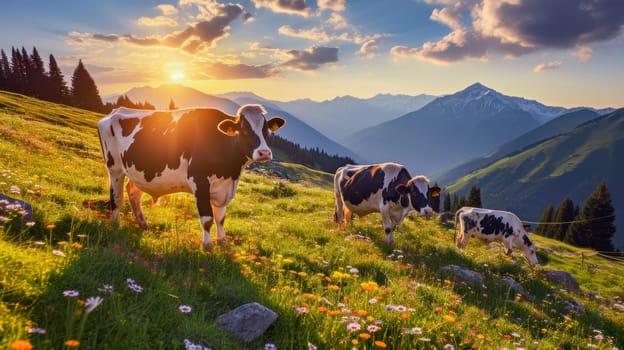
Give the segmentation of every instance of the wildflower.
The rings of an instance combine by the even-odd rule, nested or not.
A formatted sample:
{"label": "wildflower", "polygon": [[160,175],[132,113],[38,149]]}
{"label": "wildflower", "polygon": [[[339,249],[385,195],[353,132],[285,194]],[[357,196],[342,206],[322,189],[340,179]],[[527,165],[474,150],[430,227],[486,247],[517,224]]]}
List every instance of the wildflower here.
{"label": "wildflower", "polygon": [[363,333],[359,334],[359,337],[365,340],[367,340],[371,338],[371,335],[367,333]]}
{"label": "wildflower", "polygon": [[308,313],[308,309],[306,307],[302,306],[300,307],[295,307],[295,311],[299,314],[306,314]]}
{"label": "wildflower", "polygon": [[314,344],[310,342],[307,343],[308,347],[308,350],[317,350],[317,346]]}
{"label": "wildflower", "polygon": [[365,310],[358,310],[357,313],[358,316],[362,317],[367,315],[369,313]]}
{"label": "wildflower", "polygon": [[360,284],[361,288],[366,291],[376,291],[378,288],[379,287],[377,283],[375,282],[364,282]]}
{"label": "wildflower", "polygon": [[317,311],[320,313],[326,313],[328,310],[328,308],[323,306],[321,306],[317,308]]}
{"label": "wildflower", "polygon": [[372,298],[370,299],[369,299],[368,303],[371,304],[376,304],[378,300],[376,298]]}
{"label": "wildflower", "polygon": [[185,339],[183,340],[185,347],[186,350],[210,350],[212,349],[202,346],[204,345],[199,344],[195,344],[190,341],[191,340]]}
{"label": "wildflower", "polygon": [[444,321],[449,323],[453,323],[457,320],[452,316],[448,315],[444,315],[443,317]]}
{"label": "wildflower", "polygon": [[407,307],[406,307],[402,305],[397,305],[395,308],[396,311],[399,312],[403,312],[407,311]]}
{"label": "wildflower", "polygon": [[367,327],[367,331],[371,333],[374,333],[380,330],[381,328],[375,325],[370,325]]}
{"label": "wildflower", "polygon": [[35,223],[34,221],[30,221],[28,222],[27,222],[24,224],[28,227],[32,227],[36,224]]}
{"label": "wildflower", "polygon": [[50,230],[51,230],[55,228],[56,227],[55,224],[50,224],[45,227]]}
{"label": "wildflower", "polygon": [[46,329],[42,328],[32,327],[26,327],[26,332],[30,334],[41,334],[43,335],[47,333]]}
{"label": "wildflower", "polygon": [[73,339],[65,341],[65,346],[72,348],[77,348],[80,344],[81,343],[77,340],[74,340]]}
{"label": "wildflower", "polygon": [[512,334],[511,332],[511,336],[517,338],[521,337],[521,335],[517,333],[513,332]]}
{"label": "wildflower", "polygon": [[348,324],[347,325],[347,329],[350,333],[351,332],[357,331],[361,329],[361,325],[358,323],[353,322]]}
{"label": "wildflower", "polygon": [[143,287],[137,284],[136,284],[134,280],[130,278],[127,279],[127,284],[128,288],[137,293],[141,293],[143,291]]}
{"label": "wildflower", "polygon": [[68,297],[78,297],[79,295],[79,291],[75,290],[67,290],[63,292],[63,296]]}
{"label": "wildflower", "polygon": [[455,349],[454,345],[450,344],[446,344],[445,346],[444,344],[444,350],[455,350]]}
{"label": "wildflower", "polygon": [[264,346],[264,350],[277,350],[277,346],[275,344],[271,343],[266,343]]}
{"label": "wildflower", "polygon": [[32,344],[27,340],[15,340],[11,345],[11,349],[14,350],[31,350],[32,348]]}
{"label": "wildflower", "polygon": [[55,255],[62,257],[66,257],[66,254],[63,252],[59,250],[55,249],[51,252]]}
{"label": "wildflower", "polygon": [[374,342],[374,345],[377,347],[382,348],[386,348],[387,346],[385,342],[378,340]]}
{"label": "wildflower", "polygon": [[101,296],[97,296],[95,297],[91,297],[87,298],[85,306],[85,313],[89,313],[99,306],[103,301],[104,300]]}
{"label": "wildflower", "polygon": [[187,305],[180,305],[178,308],[180,312],[185,313],[190,313],[192,310],[191,306]]}
{"label": "wildflower", "polygon": [[353,267],[349,270],[349,273],[354,274],[359,274],[359,270],[357,268]]}
{"label": "wildflower", "polygon": [[74,242],[72,245],[73,247],[77,249],[81,249],[83,247],[81,243],[77,242]]}
{"label": "wildflower", "polygon": [[422,334],[422,329],[418,327],[414,327],[414,328],[403,329],[403,334],[410,335],[418,335]]}
{"label": "wildflower", "polygon": [[431,340],[430,338],[422,337],[418,339],[421,341],[426,342],[430,342]]}
{"label": "wildflower", "polygon": [[20,188],[18,186],[14,185],[12,185],[11,187],[10,185],[9,193],[14,194],[20,194],[21,192]]}
{"label": "wildflower", "polygon": [[113,293],[114,289],[112,285],[108,284],[103,284],[101,288],[98,288],[98,291],[105,293]]}

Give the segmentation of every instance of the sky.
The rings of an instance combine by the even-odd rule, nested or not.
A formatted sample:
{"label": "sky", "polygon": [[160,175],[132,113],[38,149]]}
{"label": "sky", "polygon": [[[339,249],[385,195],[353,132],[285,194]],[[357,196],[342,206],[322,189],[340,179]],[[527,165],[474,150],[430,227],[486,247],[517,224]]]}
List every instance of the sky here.
{"label": "sky", "polygon": [[0,48],[10,55],[12,47],[25,47],[29,54],[35,46],[47,65],[49,55],[53,54],[68,80],[80,59],[95,81],[102,97],[122,93],[134,87],[175,83],[190,86],[209,94],[247,90],[268,99],[286,101],[303,98],[320,101],[346,95],[367,98],[379,93],[444,95],[454,93],[477,81],[504,94],[532,99],[554,106],[624,107],[624,0],[305,0],[131,0],[86,1],[82,0],[3,0],[0,15]]}

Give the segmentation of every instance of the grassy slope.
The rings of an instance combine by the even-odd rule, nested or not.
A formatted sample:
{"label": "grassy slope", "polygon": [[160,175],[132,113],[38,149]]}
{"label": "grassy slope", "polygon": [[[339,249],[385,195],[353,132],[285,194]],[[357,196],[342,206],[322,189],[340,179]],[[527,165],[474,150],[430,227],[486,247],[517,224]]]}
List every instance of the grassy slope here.
{"label": "grassy slope", "polygon": [[[545,269],[567,270],[579,280],[583,289],[601,296],[593,301],[546,283],[541,271],[530,271],[516,254],[517,263],[501,255],[500,250],[473,241],[462,255],[452,245],[452,229],[433,220],[407,219],[398,231],[396,253],[384,245],[379,216],[372,215],[359,219],[343,232],[332,223],[333,201],[331,175],[288,164],[244,173],[237,195],[228,209],[226,229],[233,239],[207,252],[201,251],[199,226],[191,196],[181,193],[162,198],[158,206],[150,207],[148,197],[143,200],[152,229],[144,234],[137,230],[126,204],[121,225],[114,229],[102,214],[81,208],[82,200],[106,197],[107,180],[94,125],[100,115],[0,92],[0,190],[7,192],[12,184],[21,188],[21,197],[34,205],[38,223],[30,228],[17,224],[5,225],[0,242],[0,348],[6,348],[17,339],[28,339],[38,348],[62,348],[64,340],[80,338],[83,348],[182,348],[183,339],[225,350],[244,347],[214,324],[216,316],[245,302],[258,301],[274,309],[281,317],[265,335],[245,348],[260,349],[266,343],[275,343],[279,349],[301,349],[309,341],[324,349],[376,348],[385,343],[389,348],[440,348],[449,343],[458,348],[534,347],[587,346],[588,342],[608,349],[608,340],[624,347],[624,315],[608,306],[614,296],[623,296],[624,270],[622,264],[591,256],[580,259],[581,250],[545,238],[534,237]],[[485,288],[468,286],[438,270],[445,264],[455,264],[482,272],[485,277]],[[106,301],[86,317],[80,305],[61,294],[67,289],[79,290],[81,299],[100,294]],[[495,281],[507,275],[521,283],[526,293],[520,297]],[[565,312],[564,303],[573,300],[581,302],[587,310],[583,315]],[[297,184],[262,175],[276,170],[299,180]],[[126,278],[133,278],[145,288],[141,294],[126,289]],[[46,335],[26,334],[26,325],[46,328]],[[117,292],[110,295],[97,289],[111,283]],[[182,304],[193,306],[191,314],[183,314],[176,308]],[[364,327],[359,331],[347,332],[349,322]],[[388,305],[406,306],[406,311],[388,311]],[[604,332],[605,340],[595,340],[594,328]],[[423,334],[404,334],[406,328]],[[359,234],[370,237],[371,241],[357,238]],[[378,331],[368,327],[376,324],[382,328]]]}

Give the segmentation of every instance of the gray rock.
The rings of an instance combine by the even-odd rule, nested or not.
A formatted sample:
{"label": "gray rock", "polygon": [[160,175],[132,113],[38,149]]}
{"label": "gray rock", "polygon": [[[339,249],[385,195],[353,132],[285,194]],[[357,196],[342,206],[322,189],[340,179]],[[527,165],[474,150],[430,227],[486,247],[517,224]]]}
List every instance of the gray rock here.
{"label": "gray rock", "polygon": [[516,281],[513,278],[509,277],[505,277],[499,280],[499,281],[504,284],[508,286],[511,290],[512,291],[518,294],[518,293],[523,295],[526,293],[525,292],[522,286]]}
{"label": "gray rock", "polygon": [[574,293],[580,292],[580,287],[578,282],[573,276],[568,273],[564,271],[548,270],[550,271],[546,271],[546,277],[549,282],[555,284],[562,284],[563,288],[571,292],[576,292]]}
{"label": "gray rock", "polygon": [[440,270],[444,271],[451,272],[471,285],[475,287],[482,287],[484,282],[484,278],[482,274],[474,271],[462,268],[456,265],[445,265]]}
{"label": "gray rock", "polygon": [[261,335],[277,320],[278,316],[275,312],[256,302],[246,304],[242,305],[218,317],[217,322],[224,329],[236,337],[247,343],[249,343]]}

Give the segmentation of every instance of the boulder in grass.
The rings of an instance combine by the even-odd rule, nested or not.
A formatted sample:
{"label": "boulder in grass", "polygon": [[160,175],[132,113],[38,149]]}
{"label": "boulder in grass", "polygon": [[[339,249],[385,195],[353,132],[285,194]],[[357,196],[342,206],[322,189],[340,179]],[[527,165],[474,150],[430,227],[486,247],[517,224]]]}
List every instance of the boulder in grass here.
{"label": "boulder in grass", "polygon": [[563,288],[571,292],[577,293],[580,292],[580,287],[578,282],[573,276],[568,273],[564,271],[548,270],[550,271],[546,271],[546,278],[550,283],[562,285]]}
{"label": "boulder in grass", "polygon": [[264,306],[256,302],[246,304],[242,305],[224,314],[220,315],[217,319],[217,323],[228,332],[244,342],[249,343],[260,336],[277,320],[278,316],[275,312]]}

